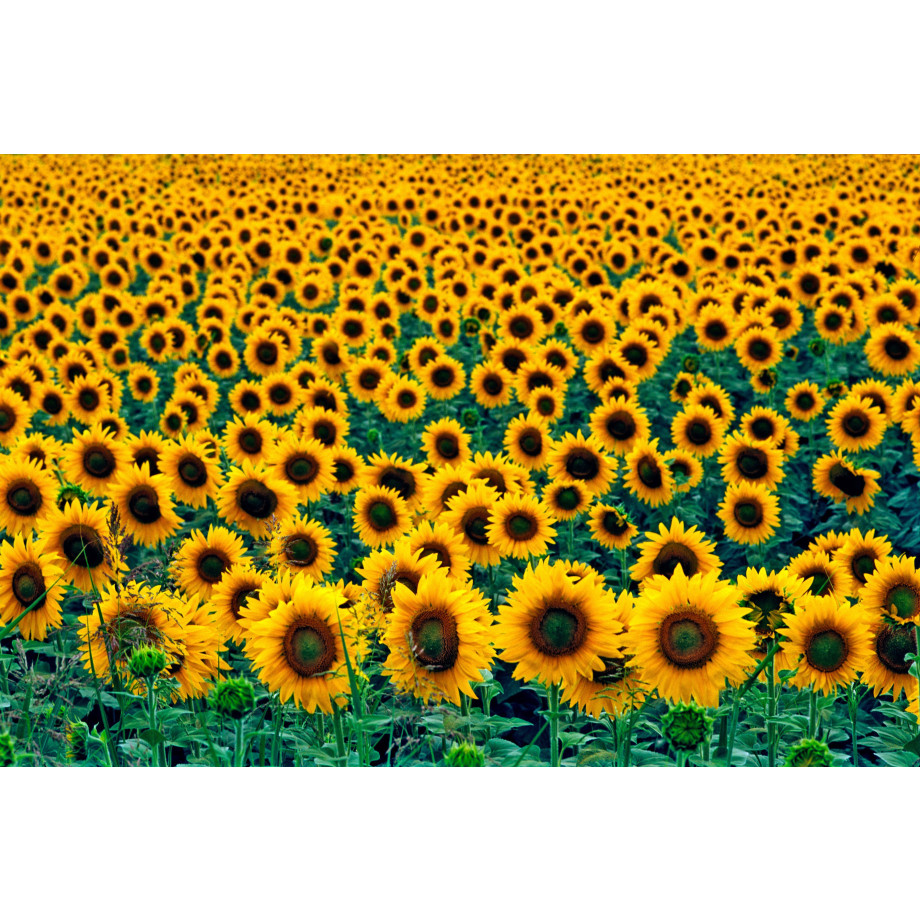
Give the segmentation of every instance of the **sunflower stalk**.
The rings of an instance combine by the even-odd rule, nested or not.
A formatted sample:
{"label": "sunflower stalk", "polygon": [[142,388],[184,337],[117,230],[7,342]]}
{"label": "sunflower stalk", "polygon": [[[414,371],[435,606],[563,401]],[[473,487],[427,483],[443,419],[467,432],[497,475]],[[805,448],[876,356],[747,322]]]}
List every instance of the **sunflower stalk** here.
{"label": "sunflower stalk", "polygon": [[367,754],[365,747],[365,739],[363,727],[363,699],[355,670],[352,663],[340,617],[337,613],[339,629],[346,666],[349,679],[352,719],[355,730],[360,766],[369,766]]}
{"label": "sunflower stalk", "polygon": [[343,724],[340,707],[333,703],[333,726],[336,744],[338,766],[347,767],[347,755],[344,734]]}
{"label": "sunflower stalk", "polygon": [[852,683],[847,685],[847,702],[851,725],[852,762],[854,767],[859,767],[857,724],[859,697]]}
{"label": "sunflower stalk", "polygon": [[[149,730],[153,739],[158,734],[157,719],[156,686],[156,675],[152,675],[146,678],[147,690],[147,706]],[[150,742],[151,748],[152,766],[156,767],[160,766],[159,757],[159,744],[152,740]]]}
{"label": "sunflower stalk", "polygon": [[559,731],[558,723],[559,719],[559,707],[560,685],[555,683],[549,686],[547,692],[549,708],[546,717],[550,726],[550,748],[551,766],[557,768],[560,764]]}
{"label": "sunflower stalk", "polygon": [[776,726],[775,721],[777,706],[777,694],[775,682],[775,661],[771,658],[767,671],[768,693],[768,713],[767,734],[768,756],[768,766],[772,767],[776,766]]}
{"label": "sunflower stalk", "polygon": [[243,730],[242,719],[235,719],[234,759],[234,767],[241,767],[244,765],[243,736]]}

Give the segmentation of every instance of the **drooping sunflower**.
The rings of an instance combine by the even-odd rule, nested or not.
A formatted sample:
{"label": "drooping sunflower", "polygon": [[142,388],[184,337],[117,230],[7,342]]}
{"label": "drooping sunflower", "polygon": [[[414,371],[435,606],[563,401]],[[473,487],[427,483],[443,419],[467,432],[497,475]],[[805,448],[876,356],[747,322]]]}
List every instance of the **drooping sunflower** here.
{"label": "drooping sunflower", "polygon": [[383,640],[389,651],[383,670],[397,688],[425,702],[448,700],[459,706],[462,695],[475,698],[471,683],[481,681],[481,670],[487,670],[494,656],[489,629],[491,618],[486,600],[482,594],[454,582],[439,572],[422,575],[415,591],[398,582],[392,592],[393,608]]}
{"label": "drooping sunflower", "polygon": [[856,680],[857,673],[866,667],[871,651],[871,639],[865,611],[861,607],[829,596],[804,596],[796,603],[794,613],[788,618],[786,627],[777,631],[788,640],[783,650],[786,658],[798,671],[789,679],[794,685],[827,695]]}
{"label": "drooping sunflower", "polygon": [[253,568],[246,564],[237,564],[224,571],[220,581],[213,586],[210,601],[214,614],[214,624],[219,633],[224,639],[242,643],[246,635],[240,621],[249,614],[247,605],[251,599],[257,598],[261,590],[268,580],[268,575]]}
{"label": "drooping sunflower", "polygon": [[710,541],[694,526],[687,528],[683,522],[673,516],[670,525],[659,524],[659,533],[650,531],[645,534],[648,540],[639,545],[640,557],[630,570],[633,580],[640,583],[659,575],[671,577],[679,565],[686,575],[717,573],[721,570],[722,562],[715,553],[716,545]]}
{"label": "drooping sunflower", "polygon": [[230,472],[217,500],[218,513],[226,522],[242,528],[258,539],[267,536],[272,530],[274,521],[285,523],[294,515],[297,503],[297,493],[293,485],[274,471],[246,460],[240,467],[231,467]]}
{"label": "drooping sunflower", "polygon": [[694,700],[702,706],[716,707],[726,679],[736,687],[754,663],[751,655],[756,643],[753,625],[746,617],[748,610],[742,603],[741,591],[729,583],[719,580],[717,572],[687,576],[681,567],[668,578],[660,576],[650,581],[636,601],[626,637],[628,651],[632,653],[648,684],[656,687],[660,696],[671,702]]}
{"label": "drooping sunflower", "polygon": [[592,435],[585,437],[581,431],[574,434],[569,432],[556,441],[548,456],[548,475],[552,481],[567,484],[579,485],[592,495],[600,495],[606,492],[616,475],[616,459],[608,455],[599,439]]}
{"label": "drooping sunflower", "polygon": [[430,465],[435,467],[448,466],[456,466],[471,458],[470,436],[459,422],[453,418],[445,417],[429,423],[421,437],[422,446]]}
{"label": "drooping sunflower", "polygon": [[915,557],[903,555],[895,557],[890,556],[877,563],[875,570],[867,576],[860,600],[861,604],[873,615],[878,614],[886,616],[898,623],[920,623],[920,573],[917,569]]}
{"label": "drooping sunflower", "polygon": [[848,514],[856,513],[860,515],[871,509],[874,503],[874,496],[882,490],[878,482],[880,476],[879,472],[856,467],[843,451],[839,450],[830,454],[819,457],[814,464],[812,476],[813,485],[816,492],[838,503],[845,502]]}
{"label": "drooping sunflower", "polygon": [[917,653],[916,627],[911,623],[893,623],[884,615],[876,614],[867,619],[870,641],[870,650],[863,667],[860,682],[872,689],[874,697],[890,692],[896,701],[903,693],[909,696],[917,687],[917,679],[909,673],[910,663],[905,656]]}
{"label": "drooping sunflower", "polygon": [[728,484],[733,485],[748,482],[759,483],[769,490],[774,490],[785,475],[782,466],[784,456],[782,451],[766,442],[754,441],[737,432],[727,438],[719,454],[719,461],[722,468],[722,476]]}
{"label": "drooping sunflower", "polygon": [[543,503],[533,496],[517,493],[507,493],[492,506],[489,525],[486,530],[489,542],[504,556],[519,558],[544,555],[556,534],[552,517]]}
{"label": "drooping sunflower", "polygon": [[647,439],[650,429],[648,417],[637,401],[621,398],[616,398],[597,407],[592,413],[590,419],[591,431],[606,449],[623,457],[630,451],[637,441]]}
{"label": "drooping sunflower", "polygon": [[654,507],[666,504],[671,500],[674,489],[674,478],[662,455],[658,450],[658,438],[651,441],[637,441],[625,459],[626,471],[623,478],[623,485],[640,500]]}
{"label": "drooping sunflower", "polygon": [[868,398],[855,398],[847,396],[836,403],[829,412],[827,420],[827,428],[828,436],[835,446],[842,450],[853,452],[872,449],[880,444],[883,438],[886,423],[883,415]]}
{"label": "drooping sunflower", "polygon": [[269,558],[276,567],[287,567],[295,571],[301,571],[318,581],[326,577],[333,569],[336,556],[336,545],[328,528],[301,515],[282,525],[278,531],[274,532],[268,550]]}
{"label": "drooping sunflower", "polygon": [[62,623],[61,601],[66,589],[62,568],[56,564],[54,555],[42,552],[39,543],[19,533],[9,542],[0,545],[0,625],[6,626],[25,613],[17,628],[26,641],[44,641],[49,630],[59,627]]}
{"label": "drooping sunflower", "polygon": [[180,546],[172,562],[171,571],[176,581],[187,595],[199,594],[203,600],[209,599],[214,589],[231,568],[244,562],[246,555],[242,539],[225,528],[211,525],[205,535],[201,530],[193,530]]}
{"label": "drooping sunflower", "polygon": [[99,504],[84,505],[78,501],[71,501],[61,510],[55,509],[43,523],[39,552],[51,554],[54,564],[62,568],[64,580],[73,584],[78,590],[86,592],[103,587],[116,577],[125,565],[123,555],[110,531],[106,509]]}
{"label": "drooping sunflower", "polygon": [[301,576],[293,585],[291,600],[278,603],[263,619],[244,618],[242,624],[249,637],[246,644],[246,653],[269,690],[279,692],[282,704],[292,698],[296,705],[311,713],[318,710],[331,715],[334,706],[345,706],[349,690],[349,676],[346,664],[346,649],[353,668],[357,669],[356,619],[344,593],[332,587],[316,584],[306,576]]}
{"label": "drooping sunflower", "polygon": [[406,533],[410,525],[410,513],[407,503],[395,489],[372,485],[361,488],[356,496],[354,506],[354,529],[365,544],[373,548],[390,545]]}
{"label": "drooping sunflower", "polygon": [[121,471],[109,489],[109,496],[118,509],[122,524],[135,541],[144,546],[154,546],[164,541],[178,531],[183,522],[175,512],[169,489],[168,478],[162,474],[151,474],[148,466],[137,467],[132,465]]}
{"label": "drooping sunflower", "polygon": [[0,460],[0,524],[10,536],[42,529],[43,522],[55,508],[54,502],[57,491],[57,484],[50,470],[44,468],[38,461],[25,458],[5,457]]}
{"label": "drooping sunflower", "polygon": [[744,482],[728,486],[723,501],[719,507],[718,516],[723,522],[726,537],[738,543],[748,545],[764,543],[774,534],[779,523],[779,498],[759,483]]}
{"label": "drooping sunflower", "polygon": [[605,504],[595,504],[591,509],[589,519],[589,526],[596,542],[610,549],[623,550],[630,545],[638,532],[638,528],[631,520],[623,508]]}
{"label": "drooping sunflower", "polygon": [[202,438],[194,435],[188,435],[166,445],[163,450],[160,464],[163,474],[167,476],[170,487],[179,502],[197,508],[206,506],[209,498],[216,499],[223,484],[223,478],[217,454]]}
{"label": "drooping sunflower", "polygon": [[574,685],[579,675],[588,678],[605,669],[605,660],[623,658],[622,623],[616,618],[616,608],[601,585],[590,579],[574,580],[568,576],[566,563],[542,561],[535,567],[529,564],[523,574],[514,576],[508,603],[500,607],[494,642],[503,650],[498,657],[516,665],[512,676],[518,680],[536,680],[547,685],[561,684]]}

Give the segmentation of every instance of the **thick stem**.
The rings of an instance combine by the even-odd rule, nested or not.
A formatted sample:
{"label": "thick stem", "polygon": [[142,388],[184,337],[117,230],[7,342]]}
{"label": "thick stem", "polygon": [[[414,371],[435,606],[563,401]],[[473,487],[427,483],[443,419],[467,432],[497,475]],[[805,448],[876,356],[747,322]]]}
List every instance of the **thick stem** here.
{"label": "thick stem", "polygon": [[559,734],[558,730],[559,708],[559,699],[560,689],[558,684],[551,684],[548,689],[548,695],[549,711],[547,717],[550,723],[550,746],[551,766],[556,767],[560,766]]}
{"label": "thick stem", "polygon": [[859,767],[857,724],[858,706],[858,698],[852,684],[847,686],[848,704],[850,713],[851,725],[852,755],[853,767]]}
{"label": "thick stem", "polygon": [[333,702],[333,723],[336,745],[338,765],[343,767],[347,766],[347,759],[342,718],[340,708]]}
{"label": "thick stem", "polygon": [[243,767],[243,735],[242,718],[235,719],[235,736],[234,759],[234,767]]}
{"label": "thick stem", "polygon": [[768,754],[768,766],[772,767],[776,766],[776,726],[774,722],[777,704],[777,692],[775,682],[775,662],[772,658],[767,669],[768,695],[768,719],[767,732]]}
{"label": "thick stem", "polygon": [[[157,733],[156,695],[155,688],[155,676],[147,677],[147,703],[149,728],[152,734]],[[160,765],[159,760],[159,745],[152,740],[151,743],[152,766],[157,767]]]}
{"label": "thick stem", "polygon": [[726,765],[730,767],[732,763],[732,758],[734,749],[738,719],[741,693],[737,690],[732,691],[733,700],[730,721],[730,727],[728,748],[726,758]]}
{"label": "thick stem", "polygon": [[817,706],[817,694],[815,691],[811,691],[810,699],[809,720],[809,738],[815,739],[817,730],[817,715],[818,711]]}

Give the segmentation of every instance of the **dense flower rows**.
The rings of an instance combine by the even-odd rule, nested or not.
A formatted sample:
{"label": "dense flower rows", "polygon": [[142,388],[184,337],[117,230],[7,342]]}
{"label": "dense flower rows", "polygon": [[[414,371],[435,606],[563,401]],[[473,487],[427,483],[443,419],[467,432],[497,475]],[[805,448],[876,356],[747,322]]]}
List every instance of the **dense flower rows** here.
{"label": "dense flower rows", "polygon": [[906,157],[187,157],[7,157],[0,161],[0,412],[0,726],[18,763],[322,763],[654,764],[917,763],[918,679],[911,665],[920,626],[920,376],[920,172]]}

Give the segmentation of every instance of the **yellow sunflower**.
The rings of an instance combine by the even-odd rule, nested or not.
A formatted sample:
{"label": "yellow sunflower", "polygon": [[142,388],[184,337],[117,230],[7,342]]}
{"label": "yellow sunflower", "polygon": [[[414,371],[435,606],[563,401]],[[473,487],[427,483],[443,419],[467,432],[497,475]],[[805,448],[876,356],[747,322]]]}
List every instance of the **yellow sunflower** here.
{"label": "yellow sunflower", "polygon": [[748,545],[764,543],[774,534],[779,523],[779,498],[759,483],[744,482],[727,486],[724,499],[719,508],[718,517],[723,521],[725,535],[735,542]]}
{"label": "yellow sunflower", "polygon": [[224,571],[220,581],[213,587],[210,600],[214,613],[214,622],[219,634],[226,640],[232,640],[240,644],[245,638],[246,634],[239,622],[249,614],[248,605],[251,599],[258,598],[260,592],[268,580],[268,575],[253,568],[246,564],[237,564]]}
{"label": "yellow sunflower", "polygon": [[917,651],[917,638],[915,625],[911,623],[892,623],[885,615],[877,614],[868,618],[870,650],[863,667],[860,681],[871,689],[876,698],[882,693],[891,693],[896,701],[903,693],[908,696],[917,689],[917,680],[910,672],[910,662],[906,659],[906,655],[915,655]]}
{"label": "yellow sunflower", "polygon": [[0,462],[0,524],[10,536],[42,529],[43,522],[55,508],[54,502],[57,492],[57,484],[53,475],[37,461],[24,458],[4,457]]}
{"label": "yellow sunflower", "polygon": [[175,555],[171,567],[172,575],[187,595],[199,594],[205,600],[209,599],[215,587],[222,579],[225,573],[245,560],[245,549],[241,538],[227,529],[211,525],[205,535],[201,530],[195,530],[183,541]]}
{"label": "yellow sunflower", "polygon": [[860,600],[865,609],[874,615],[880,614],[888,617],[898,623],[920,623],[920,573],[917,569],[915,557],[903,555],[882,559],[877,563],[874,571],[867,576]]}
{"label": "yellow sunflower", "polygon": [[892,546],[888,540],[871,530],[864,535],[855,527],[847,536],[842,545],[834,555],[835,560],[840,564],[849,576],[850,584],[846,592],[848,596],[857,597],[861,594],[868,577],[875,571],[877,565],[891,554]]}
{"label": "yellow sunflower", "polygon": [[293,488],[300,504],[316,500],[333,489],[334,479],[333,452],[318,441],[308,437],[297,437],[290,432],[285,432],[280,435],[276,444],[266,456],[266,465],[276,478],[285,482]]}
{"label": "yellow sunflower", "polygon": [[590,579],[573,580],[568,574],[568,566],[563,562],[550,563],[545,560],[536,566],[528,565],[523,574],[514,576],[507,603],[500,608],[494,643],[503,650],[498,657],[516,665],[512,676],[517,680],[536,680],[546,685],[575,684],[579,675],[588,678],[605,669],[605,660],[622,657],[623,649],[622,637],[623,625],[617,618],[615,605],[609,602],[607,593],[600,584]]}
{"label": "yellow sunflower", "polygon": [[627,548],[638,533],[638,529],[630,519],[623,508],[605,504],[595,504],[591,509],[589,519],[589,526],[595,540],[601,545],[610,549],[623,550]]}
{"label": "yellow sunflower", "polygon": [[61,469],[68,481],[77,484],[96,497],[103,498],[107,496],[111,484],[119,474],[130,465],[130,456],[125,446],[112,434],[98,424],[83,432],[74,431],[72,441],[66,447]]}
{"label": "yellow sunflower", "polygon": [[830,454],[819,457],[815,462],[812,473],[813,490],[837,503],[845,503],[848,514],[864,514],[873,507],[875,495],[881,491],[880,472],[856,467],[843,451],[839,450]]}
{"label": "yellow sunflower", "polygon": [[271,470],[247,460],[239,467],[231,467],[229,475],[217,501],[218,512],[224,520],[245,530],[258,539],[269,535],[273,528],[273,522],[287,522],[296,511],[297,494],[293,486]]}
{"label": "yellow sunflower", "polygon": [[413,553],[418,550],[423,557],[431,557],[453,577],[460,582],[467,580],[471,561],[462,539],[449,525],[442,520],[424,521],[395,544],[397,550],[404,546]]}
{"label": "yellow sunflower", "polygon": [[41,552],[40,544],[20,534],[0,546],[0,625],[5,626],[25,614],[18,624],[19,633],[28,641],[44,641],[49,630],[62,625],[61,602],[66,589],[63,573],[53,554]]}
{"label": "yellow sunflower", "polygon": [[487,602],[482,594],[436,572],[422,575],[415,590],[398,582],[392,592],[393,609],[383,639],[389,653],[382,669],[398,689],[411,694],[425,703],[448,700],[459,706],[462,695],[476,699],[471,684],[482,679],[481,671],[488,670],[494,656],[489,627],[491,620]]}
{"label": "yellow sunflower", "polygon": [[[747,616],[753,623],[757,644],[753,653],[755,657],[762,660],[776,636],[776,630],[784,626],[796,603],[806,592],[807,586],[803,580],[785,571],[767,573],[766,568],[756,569],[749,566],[744,574],[737,577],[736,584],[741,593],[741,604],[749,609]],[[784,661],[780,649],[775,656],[777,671],[789,667]]]}
{"label": "yellow sunflower", "polygon": [[118,509],[121,523],[136,542],[144,546],[154,546],[161,543],[178,531],[183,522],[175,512],[169,490],[167,477],[161,474],[152,476],[146,463],[143,467],[129,466],[120,472],[109,489],[109,497]]}
{"label": "yellow sunflower", "polygon": [[719,456],[723,477],[727,483],[732,485],[747,482],[759,483],[770,490],[774,490],[785,475],[782,466],[784,456],[782,451],[766,442],[751,440],[740,433],[735,432],[726,439]]}
{"label": "yellow sunflower", "polygon": [[659,576],[651,581],[636,601],[626,637],[628,651],[632,653],[648,684],[656,687],[660,696],[670,702],[694,700],[702,706],[715,707],[719,705],[719,693],[727,679],[734,687],[741,683],[754,663],[751,653],[756,645],[753,624],[745,617],[749,610],[742,605],[741,592],[728,582],[720,581],[716,571],[689,577],[678,567],[670,578]]}
{"label": "yellow sunflower", "polygon": [[529,470],[543,469],[547,465],[549,453],[555,445],[549,431],[549,424],[544,418],[533,413],[528,413],[517,417],[509,423],[504,435],[503,444],[510,458],[516,463]]}
{"label": "yellow sunflower", "polygon": [[595,408],[590,417],[590,427],[597,440],[608,450],[617,455],[624,456],[632,449],[636,442],[647,439],[650,431],[650,425],[647,414],[636,401],[620,397],[611,400]]}
{"label": "yellow sunflower", "polygon": [[517,493],[506,493],[491,507],[490,522],[485,531],[490,544],[496,548],[503,557],[509,555],[515,558],[526,558],[530,556],[543,556],[548,550],[548,544],[553,542],[556,534],[552,517],[545,505],[533,496]]}
{"label": "yellow sunflower", "polygon": [[410,516],[407,504],[396,490],[380,486],[369,486],[361,489],[356,496],[354,506],[354,529],[365,544],[373,548],[390,545],[406,533],[410,525]]}
{"label": "yellow sunflower", "polygon": [[179,502],[194,508],[206,507],[209,499],[216,499],[223,484],[223,478],[217,454],[201,438],[194,435],[188,435],[166,445],[163,449],[160,464],[163,474],[167,476],[171,490]]}
{"label": "yellow sunflower", "polygon": [[422,447],[430,465],[435,467],[448,466],[456,466],[471,458],[470,436],[459,422],[455,418],[445,417],[432,422],[427,425],[421,437]]}
{"label": "yellow sunflower", "polygon": [[783,650],[787,659],[798,670],[790,680],[796,686],[829,695],[857,679],[857,673],[866,667],[871,651],[871,639],[865,611],[861,607],[830,596],[805,596],[797,602],[794,613],[788,618],[786,627],[777,631],[788,640]]}
{"label": "yellow sunflower", "polygon": [[626,470],[623,480],[623,485],[641,501],[654,507],[669,503],[673,495],[675,485],[673,476],[663,456],[658,450],[658,438],[651,441],[637,441],[625,459]]}
{"label": "yellow sunflower", "polygon": [[552,481],[580,486],[592,495],[600,495],[606,492],[615,478],[617,461],[607,454],[602,443],[592,434],[586,438],[581,431],[574,434],[568,433],[556,441],[548,456],[548,475]]}
{"label": "yellow sunflower", "polygon": [[334,566],[336,555],[336,545],[328,528],[306,517],[301,516],[287,522],[274,532],[268,550],[269,558],[275,567],[287,567],[295,571],[301,571],[318,581],[330,574]]}
{"label": "yellow sunflower", "polygon": [[633,580],[640,583],[659,575],[671,577],[679,565],[686,575],[717,573],[721,570],[722,562],[714,552],[716,545],[710,541],[694,526],[689,527],[673,516],[670,525],[659,524],[659,530],[657,534],[652,531],[645,533],[649,540],[639,545],[640,557],[630,570]]}
{"label": "yellow sunflower", "polygon": [[884,436],[885,418],[876,406],[867,398],[858,399],[848,396],[835,404],[828,414],[827,427],[828,436],[835,446],[842,450],[853,452],[872,449],[880,444]]}

